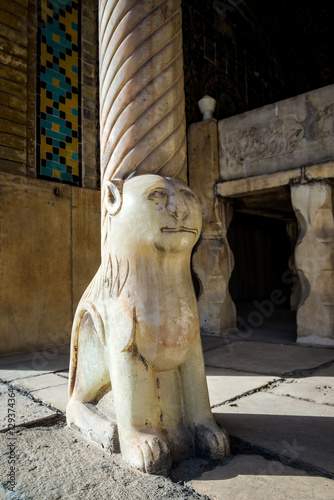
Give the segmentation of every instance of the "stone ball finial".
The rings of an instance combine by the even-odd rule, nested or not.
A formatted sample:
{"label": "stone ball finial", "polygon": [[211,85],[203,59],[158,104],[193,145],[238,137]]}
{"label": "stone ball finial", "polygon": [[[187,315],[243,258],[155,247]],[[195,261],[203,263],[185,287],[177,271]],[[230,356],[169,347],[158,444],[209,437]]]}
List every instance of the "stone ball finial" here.
{"label": "stone ball finial", "polygon": [[215,110],[216,104],[216,100],[209,96],[207,95],[198,101],[198,104],[200,111],[203,115],[203,120],[207,119],[212,118],[213,113]]}

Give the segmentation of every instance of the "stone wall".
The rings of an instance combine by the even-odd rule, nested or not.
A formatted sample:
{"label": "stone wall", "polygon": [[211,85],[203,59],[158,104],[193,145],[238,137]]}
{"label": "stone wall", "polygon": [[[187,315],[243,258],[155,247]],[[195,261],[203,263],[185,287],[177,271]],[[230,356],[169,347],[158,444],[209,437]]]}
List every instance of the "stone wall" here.
{"label": "stone wall", "polygon": [[1,4],[0,41],[0,171],[20,175],[50,179],[94,189],[99,188],[98,75],[97,3],[83,0],[79,3],[71,0],[49,2],[45,0],[19,0],[15,2],[4,0]]}
{"label": "stone wall", "polygon": [[27,140],[27,102],[28,90],[27,86],[28,78],[28,48],[29,44],[28,33],[28,0],[20,0],[16,3],[9,0],[2,0],[1,5],[0,40],[0,169],[4,172],[10,172],[21,175],[30,174],[26,164]]}
{"label": "stone wall", "polygon": [[83,292],[97,270],[100,262],[100,195],[98,191],[82,189],[72,186],[3,173],[0,173],[0,277],[1,310],[0,353],[4,354],[45,348],[45,346],[67,344],[69,340],[74,311]]}
{"label": "stone wall", "polygon": [[98,69],[99,65],[98,46],[98,0],[81,0],[82,10],[81,50],[82,64],[82,84],[81,88],[82,102],[81,100],[82,112],[82,186],[91,189],[100,188],[100,168],[99,131],[99,101],[98,94],[99,86]]}
{"label": "stone wall", "polygon": [[193,123],[202,119],[196,102],[208,93],[217,100],[216,118],[220,120],[238,114],[318,88],[332,84],[334,80],[332,32],[333,4],[329,2],[320,9],[315,2],[269,2],[265,0],[254,0],[250,2],[243,0],[224,1],[216,0],[182,0],[185,72],[186,105],[187,123]]}
{"label": "stone wall", "polygon": [[[48,2],[44,0],[2,0],[0,8],[0,208],[1,312],[0,353],[20,352],[68,342],[74,310],[82,294],[100,264],[99,130],[98,125],[98,64],[97,1],[82,0],[78,2],[70,0]],[[49,141],[47,130],[54,130],[53,141]],[[53,168],[42,172],[42,167],[48,167],[47,162],[51,162]]]}

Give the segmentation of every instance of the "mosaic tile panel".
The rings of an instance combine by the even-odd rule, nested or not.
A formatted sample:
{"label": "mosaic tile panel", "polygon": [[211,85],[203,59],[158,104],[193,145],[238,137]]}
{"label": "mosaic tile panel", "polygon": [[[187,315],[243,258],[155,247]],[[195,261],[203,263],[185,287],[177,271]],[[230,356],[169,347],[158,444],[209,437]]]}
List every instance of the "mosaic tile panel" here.
{"label": "mosaic tile panel", "polygon": [[37,167],[38,177],[44,178],[76,185],[80,185],[81,177],[80,153],[81,149],[80,100],[80,5],[78,1],[67,0],[39,1],[39,37],[38,42],[39,52],[37,70],[38,74],[37,139]]}

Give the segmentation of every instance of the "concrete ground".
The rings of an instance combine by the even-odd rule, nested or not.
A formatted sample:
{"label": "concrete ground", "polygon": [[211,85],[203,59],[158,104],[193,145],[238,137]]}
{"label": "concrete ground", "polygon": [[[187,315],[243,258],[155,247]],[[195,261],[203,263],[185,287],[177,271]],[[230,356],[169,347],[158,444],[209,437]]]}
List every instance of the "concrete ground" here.
{"label": "concrete ground", "polygon": [[149,476],[127,466],[119,455],[108,455],[66,427],[65,416],[69,354],[67,348],[51,347],[41,351],[0,358],[0,498],[25,500],[88,499],[220,499],[242,500],[285,499],[334,499],[334,348],[298,346],[282,325],[268,333],[265,329],[231,335],[227,338],[203,337],[202,341],[212,408],[217,421],[226,428],[231,437],[232,455],[222,463],[210,463],[204,460],[192,459],[175,466],[168,476]]}

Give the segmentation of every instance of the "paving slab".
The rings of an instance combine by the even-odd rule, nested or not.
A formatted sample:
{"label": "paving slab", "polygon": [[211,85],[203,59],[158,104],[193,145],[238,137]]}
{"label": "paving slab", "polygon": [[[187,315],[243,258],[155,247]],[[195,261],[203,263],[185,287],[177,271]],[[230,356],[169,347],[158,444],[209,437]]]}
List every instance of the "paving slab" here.
{"label": "paving slab", "polygon": [[298,499],[307,500],[332,500],[334,496],[334,481],[326,478],[309,475],[305,472],[283,464],[278,461],[268,460],[258,455],[238,455],[226,464],[205,472],[189,483],[196,491],[203,495],[207,495],[212,500],[224,500],[228,499],[239,500],[260,500],[271,498],[278,500]]}
{"label": "paving slab", "polygon": [[68,401],[68,379],[64,377],[51,373],[40,375],[33,377],[29,377],[12,381],[12,384],[21,388],[31,393],[34,397],[39,399],[44,403],[65,413],[66,408]]}
{"label": "paving slab", "polygon": [[20,379],[16,379],[12,381],[12,385],[18,386],[28,391],[35,391],[48,388],[66,384],[67,382],[65,378],[52,373],[40,375],[37,376],[24,378]]}
{"label": "paving slab", "polygon": [[68,354],[69,356],[70,349],[69,345],[65,345],[57,346],[50,345],[45,347],[45,349],[35,350],[30,351],[21,353],[0,356],[0,367],[10,364],[15,363],[19,364],[28,361],[32,361],[36,359],[40,359],[42,356],[47,358],[51,356],[54,357],[61,354]]}
{"label": "paving slab", "polygon": [[314,375],[309,377],[294,379],[290,379],[276,387],[270,390],[271,393],[286,396],[288,396],[299,399],[316,402],[320,404],[334,405],[334,380],[333,376],[318,376]]}
{"label": "paving slab", "polygon": [[32,391],[33,395],[42,401],[46,404],[51,405],[52,407],[57,409],[64,413],[69,400],[68,395],[68,382],[64,379],[66,383],[53,387],[51,387],[34,391]]}
{"label": "paving slab", "polygon": [[16,363],[20,364],[28,361],[28,362],[32,360],[33,359],[33,355],[31,351],[23,353],[1,356],[0,359],[0,368],[5,367],[3,366],[15,363]]}
{"label": "paving slab", "polygon": [[325,377],[331,377],[334,381],[334,363],[333,363],[329,366],[328,366],[320,368],[314,372],[314,376]]}
{"label": "paving slab", "polygon": [[[125,464],[119,454],[112,455],[106,454],[92,444],[79,437],[64,425],[59,424],[51,427],[36,427],[28,429],[19,429],[16,436],[17,450],[15,469],[15,500],[31,499],[36,500],[82,499],[87,500],[108,499],[127,500],[131,499],[138,500],[204,500],[203,496],[193,490],[190,486],[175,484],[169,479],[161,476],[144,474]],[[6,487],[8,468],[8,452],[6,435],[4,439],[0,440],[0,455],[6,459],[0,462],[0,482]]]}
{"label": "paving slab", "polygon": [[231,342],[230,337],[231,336],[222,336],[224,337],[216,336],[201,336],[202,347],[203,351],[206,351],[212,349],[212,348],[223,347]]}
{"label": "paving slab", "polygon": [[265,452],[269,453],[274,457],[278,457],[302,464],[302,468],[307,467],[311,470],[315,469],[334,476],[334,462],[333,458],[334,440],[334,407],[310,402],[264,392],[259,392],[249,396],[243,397],[236,401],[213,409],[214,416],[220,424],[224,426],[231,436],[235,436]]}
{"label": "paving slab", "polygon": [[315,368],[325,363],[334,361],[334,349],[328,348],[329,349],[291,345],[282,345],[258,342],[236,342],[225,346],[204,352],[205,365],[209,366],[213,366],[263,374],[263,373],[281,376],[297,370],[306,370]]}
{"label": "paving slab", "polygon": [[206,369],[207,380],[211,406],[223,403],[223,402],[237,397],[245,393],[262,387],[280,378],[279,377],[260,375],[252,373],[239,372],[231,370],[207,366]]}
{"label": "paving slab", "polygon": [[8,364],[0,365],[0,377],[3,381],[10,382],[16,379],[30,377],[58,371],[67,370],[69,365],[69,354],[66,352],[57,353],[55,350],[53,353],[44,351],[35,351],[32,358],[23,361],[19,359]]}
{"label": "paving slab", "polygon": [[[56,413],[43,405],[36,402],[14,389],[10,388],[5,384],[0,383],[0,396],[1,400],[0,411],[0,430],[4,430],[8,428],[9,423],[17,426],[29,424],[53,417]],[[9,420],[9,417],[15,420]]]}

